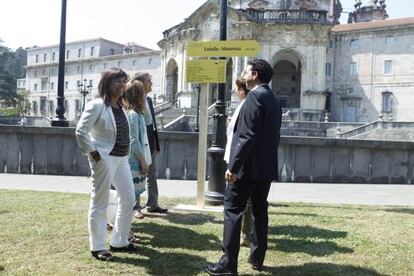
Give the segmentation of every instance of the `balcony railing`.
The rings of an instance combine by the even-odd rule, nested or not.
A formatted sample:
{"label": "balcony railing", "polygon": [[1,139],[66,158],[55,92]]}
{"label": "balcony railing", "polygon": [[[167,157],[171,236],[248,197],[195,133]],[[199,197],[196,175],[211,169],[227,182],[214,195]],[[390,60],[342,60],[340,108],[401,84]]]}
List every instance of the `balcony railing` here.
{"label": "balcony railing", "polygon": [[289,23],[311,23],[326,24],[330,23],[327,19],[327,11],[319,10],[263,10],[247,9],[245,10],[241,10],[245,13],[251,18],[259,22],[266,22],[277,21]]}

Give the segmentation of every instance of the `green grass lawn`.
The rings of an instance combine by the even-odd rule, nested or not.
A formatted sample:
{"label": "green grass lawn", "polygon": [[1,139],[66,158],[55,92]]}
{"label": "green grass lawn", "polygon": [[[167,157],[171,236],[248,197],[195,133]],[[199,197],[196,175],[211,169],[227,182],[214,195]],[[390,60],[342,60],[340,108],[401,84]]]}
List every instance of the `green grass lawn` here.
{"label": "green grass lawn", "polygon": [[[25,275],[107,275],[116,274],[153,275],[206,275],[201,271],[208,262],[216,262],[221,254],[221,243],[223,218],[221,213],[194,213],[173,211],[166,215],[147,215],[145,219],[133,222],[133,230],[141,237],[142,241],[136,254],[125,254],[117,253],[115,262],[107,263],[97,261],[90,256],[88,245],[87,220],[87,211],[89,199],[88,195],[40,192],[0,190],[0,274]],[[259,275],[414,275],[414,208],[350,206],[346,205],[282,204],[273,203],[270,208],[269,229],[269,248],[265,262],[266,270]],[[250,275],[255,273],[246,262],[249,253],[247,248],[242,248],[239,257],[239,274]],[[188,199],[164,199],[160,201],[171,208],[178,203],[194,203]]]}

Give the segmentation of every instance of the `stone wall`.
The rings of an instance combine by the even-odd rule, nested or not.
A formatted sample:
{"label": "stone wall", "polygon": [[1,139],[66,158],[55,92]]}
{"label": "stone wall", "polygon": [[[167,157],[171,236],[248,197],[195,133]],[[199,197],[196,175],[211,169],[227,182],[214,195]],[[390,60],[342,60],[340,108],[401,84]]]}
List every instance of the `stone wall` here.
{"label": "stone wall", "polygon": [[0,172],[34,174],[67,175],[89,175],[89,166],[86,158],[81,154],[75,138],[73,128],[52,128],[8,126],[0,125]]}
{"label": "stone wall", "polygon": [[[334,139],[330,138],[288,137],[282,137],[279,154],[279,174],[282,181],[291,182],[340,182],[363,183],[414,183],[414,142]],[[48,174],[53,175],[89,175],[89,167],[86,157],[80,153],[74,134],[74,128],[47,128],[10,126],[0,125],[0,173]],[[183,179],[194,180],[197,175],[197,153],[198,133],[170,132],[160,132],[161,152],[158,157],[158,172],[159,178]]]}

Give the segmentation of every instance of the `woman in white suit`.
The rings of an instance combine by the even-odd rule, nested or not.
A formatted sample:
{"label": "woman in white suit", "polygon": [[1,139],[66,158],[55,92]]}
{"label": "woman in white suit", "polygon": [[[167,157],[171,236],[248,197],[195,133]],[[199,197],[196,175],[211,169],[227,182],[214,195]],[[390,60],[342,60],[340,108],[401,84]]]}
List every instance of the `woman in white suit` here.
{"label": "woman in white suit", "polygon": [[90,248],[92,256],[99,260],[108,261],[112,260],[114,256],[105,248],[106,225],[107,221],[106,210],[108,206],[110,185],[114,185],[118,194],[118,207],[110,244],[110,251],[128,252],[135,251],[136,247],[128,242],[128,235],[131,227],[132,211],[135,201],[134,191],[131,173],[128,161],[128,156],[130,143],[129,138],[129,126],[127,116],[123,108],[122,99],[128,75],[120,69],[112,68],[103,73],[98,87],[99,93],[98,97],[87,104],[76,128],[76,137],[82,153],[88,156],[91,170],[92,182],[92,188],[88,219]]}

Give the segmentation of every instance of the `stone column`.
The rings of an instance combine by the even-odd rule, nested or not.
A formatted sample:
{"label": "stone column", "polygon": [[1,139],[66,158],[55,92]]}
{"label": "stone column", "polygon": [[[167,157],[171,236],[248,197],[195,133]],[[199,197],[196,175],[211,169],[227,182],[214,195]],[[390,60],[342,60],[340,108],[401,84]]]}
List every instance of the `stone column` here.
{"label": "stone column", "polygon": [[164,99],[166,99],[166,84],[165,86],[166,80],[166,54],[164,49],[161,53],[161,62],[160,71],[161,69],[160,76],[160,89],[159,93],[164,96]]}

